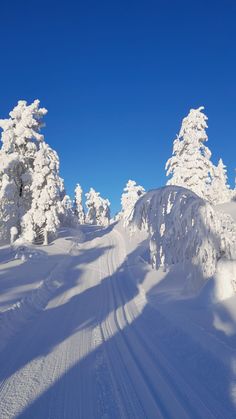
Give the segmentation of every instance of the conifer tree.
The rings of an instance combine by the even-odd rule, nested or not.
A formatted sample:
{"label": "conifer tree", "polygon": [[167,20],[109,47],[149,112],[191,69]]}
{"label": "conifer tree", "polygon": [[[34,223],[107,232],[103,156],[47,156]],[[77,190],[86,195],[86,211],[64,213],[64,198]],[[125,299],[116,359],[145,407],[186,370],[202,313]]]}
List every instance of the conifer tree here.
{"label": "conifer tree", "polygon": [[212,181],[210,189],[210,201],[214,204],[219,204],[224,203],[230,201],[231,195],[229,187],[227,183],[227,172],[226,167],[223,162],[221,158],[218,163],[218,165],[213,167],[213,174]]}
{"label": "conifer tree", "polygon": [[126,185],[124,189],[124,191],[121,198],[121,207],[122,205],[121,217],[123,218],[125,226],[126,225],[128,225],[131,218],[136,203],[141,196],[145,193],[145,189],[141,186],[136,184],[136,182],[132,180],[129,180]]}
{"label": "conifer tree", "polygon": [[82,202],[82,195],[83,191],[79,183],[76,187],[75,190],[75,194],[74,207],[74,211],[80,225],[85,223],[85,214]]}
{"label": "conifer tree", "polygon": [[[28,106],[26,101],[19,101],[16,107],[9,113],[9,118],[0,120],[0,127],[2,131],[1,139],[2,143],[2,147],[0,151],[0,194],[2,198],[0,205],[0,215],[2,223],[4,223],[4,229],[1,230],[1,235],[5,238],[9,238],[10,234],[9,228],[15,226],[20,233],[21,219],[31,206],[32,200],[32,193],[31,186],[33,166],[35,155],[39,149],[39,145],[44,138],[40,131],[43,125],[42,120],[43,116],[47,113],[47,110],[39,107],[40,101],[36,100]],[[10,206],[12,211],[5,211]],[[11,198],[13,193],[14,199]]]}
{"label": "conifer tree", "polygon": [[102,226],[106,226],[109,224],[110,220],[110,204],[109,200],[105,199],[101,197],[99,192],[97,192],[92,188],[90,188],[90,190],[86,195],[87,200],[86,201],[86,205],[88,209],[88,211],[86,215],[86,222],[90,224],[100,225]]}
{"label": "conifer tree", "polygon": [[208,199],[209,195],[209,191],[213,169],[210,159],[211,157],[211,153],[208,147],[204,144],[208,139],[206,132],[207,124],[207,118],[203,112],[204,106],[197,109],[191,109],[187,117],[183,119],[182,125],[179,134],[174,142],[173,149],[173,154],[166,164],[167,176],[171,175],[171,177],[166,184],[181,186],[191,190],[204,199]]}
{"label": "conifer tree", "polygon": [[56,231],[60,224],[60,213],[63,212],[60,194],[60,187],[61,183],[59,175],[59,159],[57,153],[53,150],[43,141],[35,157],[32,178],[31,190],[32,194],[32,202],[31,207],[22,219],[22,223],[23,237],[31,242],[35,240],[38,235],[43,235],[43,243],[48,244],[48,236],[56,233]]}

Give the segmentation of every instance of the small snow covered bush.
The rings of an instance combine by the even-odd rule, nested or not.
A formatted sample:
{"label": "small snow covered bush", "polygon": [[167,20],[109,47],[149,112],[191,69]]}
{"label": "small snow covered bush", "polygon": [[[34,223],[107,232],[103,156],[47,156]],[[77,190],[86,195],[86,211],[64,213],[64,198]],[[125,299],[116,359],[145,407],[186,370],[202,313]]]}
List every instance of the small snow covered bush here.
{"label": "small snow covered bush", "polygon": [[198,196],[193,192],[184,188],[176,186],[168,186],[160,189],[149,191],[142,197],[136,203],[130,225],[131,230],[135,231],[136,229],[145,230],[150,233],[150,252],[152,265],[156,268],[167,265],[168,266],[180,262],[190,262],[200,270],[205,278],[211,277],[215,273],[217,262],[220,257],[231,259],[236,257],[236,226],[232,218],[223,214],[217,213],[209,203]]}

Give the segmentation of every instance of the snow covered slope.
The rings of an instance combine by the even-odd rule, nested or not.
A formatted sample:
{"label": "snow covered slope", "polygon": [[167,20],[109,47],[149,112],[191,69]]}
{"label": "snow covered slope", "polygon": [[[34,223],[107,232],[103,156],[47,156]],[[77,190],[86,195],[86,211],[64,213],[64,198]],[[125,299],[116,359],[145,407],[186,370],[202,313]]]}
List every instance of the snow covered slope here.
{"label": "snow covered slope", "polygon": [[[8,325],[12,330],[0,352],[0,405],[1,419],[18,418],[26,419],[67,418],[73,419],[142,418],[235,418],[236,410],[235,368],[236,362],[236,329],[235,296],[216,305],[211,298],[213,284],[210,280],[198,295],[190,298],[185,291],[188,272],[181,263],[167,269],[153,270],[144,258],[148,249],[148,235],[144,232],[137,232],[131,236],[117,223],[105,229],[91,226],[83,228],[84,238],[82,243],[81,234],[64,236],[50,246],[41,248],[44,252],[37,260],[21,262],[21,269],[25,268],[27,281],[23,281],[23,273],[19,278],[19,289],[16,294],[14,282],[12,289],[14,304],[17,296],[27,298],[23,286],[30,284],[27,292],[35,292],[39,284],[35,271],[42,272],[42,283],[51,285],[46,305],[39,306],[37,311],[29,309],[27,317],[16,328],[16,317],[10,317]],[[8,297],[2,300],[3,307],[11,304],[10,293],[5,282]],[[0,253],[6,255],[9,249],[1,248]],[[44,264],[50,272],[42,271]],[[4,266],[0,283],[4,278]]]}

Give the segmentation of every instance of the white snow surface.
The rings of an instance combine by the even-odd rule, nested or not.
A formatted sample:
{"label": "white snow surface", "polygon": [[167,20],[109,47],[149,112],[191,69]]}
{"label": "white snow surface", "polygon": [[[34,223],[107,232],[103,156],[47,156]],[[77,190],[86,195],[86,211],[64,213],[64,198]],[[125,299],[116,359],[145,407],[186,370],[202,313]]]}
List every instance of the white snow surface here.
{"label": "white snow surface", "polygon": [[[23,244],[17,249],[4,246],[0,248],[1,267],[0,276],[1,341],[0,348],[0,419],[16,418],[29,419],[64,418],[74,419],[143,418],[208,418],[236,418],[236,298],[234,293],[219,291],[219,276],[211,279],[197,292],[189,293],[189,276],[191,265],[180,263],[154,271],[147,262],[149,247],[149,237],[146,231],[137,231],[131,236],[120,223],[105,228],[94,226],[81,226],[79,230],[62,230],[58,238],[48,246],[27,246]],[[228,270],[221,259],[217,274],[227,282]]]}

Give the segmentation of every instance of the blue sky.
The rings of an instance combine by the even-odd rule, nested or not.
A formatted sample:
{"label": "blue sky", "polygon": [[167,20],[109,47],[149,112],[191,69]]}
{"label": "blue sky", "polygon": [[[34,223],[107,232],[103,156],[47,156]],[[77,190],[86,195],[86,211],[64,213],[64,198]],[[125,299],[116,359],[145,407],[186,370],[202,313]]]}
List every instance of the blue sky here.
{"label": "blue sky", "polygon": [[0,81],[0,117],[5,117],[20,98],[30,101],[38,97],[49,112],[46,118],[45,139],[59,153],[61,164],[61,174],[64,178],[68,193],[72,195],[75,184],[79,181],[86,192],[91,185],[111,200],[113,211],[119,210],[121,192],[128,178],[134,179],[148,189],[160,186],[166,182],[164,166],[172,151],[172,142],[180,127],[181,121],[191,108],[203,105],[209,118],[208,145],[212,152],[215,163],[221,156],[227,166],[230,184],[234,185],[235,152],[236,92],[236,1],[230,1],[183,1],[179,0],[113,1],[37,1],[21,1],[1,2],[1,23],[0,28],[1,50]]}

